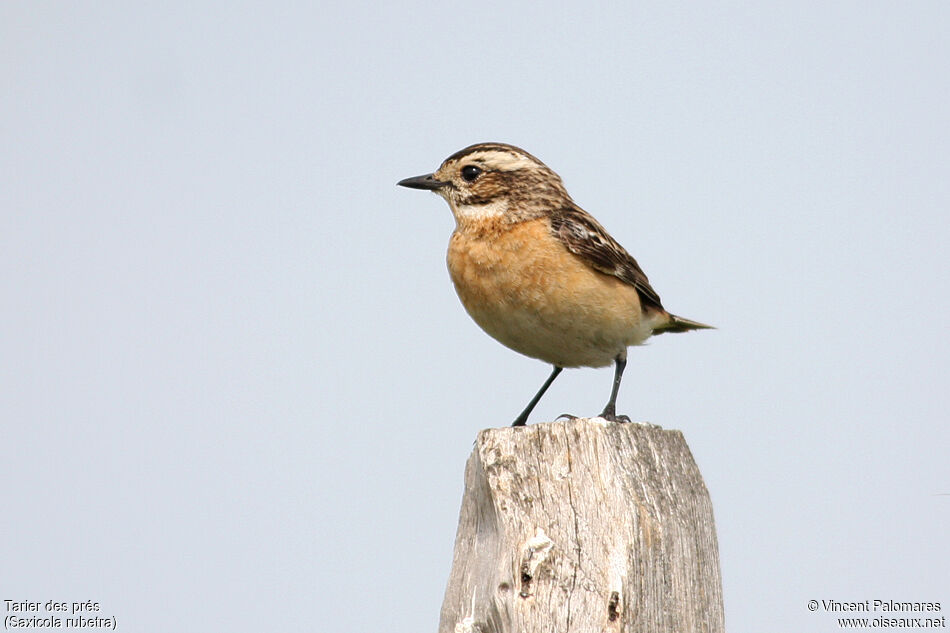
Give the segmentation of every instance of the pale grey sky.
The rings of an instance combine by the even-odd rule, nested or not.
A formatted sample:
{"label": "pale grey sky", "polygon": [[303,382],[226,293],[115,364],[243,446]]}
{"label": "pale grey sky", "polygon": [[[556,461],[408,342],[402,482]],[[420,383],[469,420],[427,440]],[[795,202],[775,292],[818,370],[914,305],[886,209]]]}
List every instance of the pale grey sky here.
{"label": "pale grey sky", "polygon": [[[836,630],[832,616],[806,610],[808,599],[941,601],[950,606],[950,480],[948,293],[950,98],[950,10],[945,2],[793,3],[476,4],[7,2],[0,5],[0,324],[0,483],[0,599],[95,601],[127,631],[434,631],[450,564],[465,462],[479,429],[510,423],[550,370],[500,346],[472,324],[454,295],[443,260],[453,220],[441,199],[394,186],[402,178],[433,170],[445,156],[475,141],[502,141],[522,146],[560,173],[572,195],[636,256],[670,310],[721,329],[662,338],[631,351],[619,411],[684,432],[713,497],[720,543],[727,625],[731,631]],[[565,371],[531,419],[599,412],[610,389],[610,369]]]}

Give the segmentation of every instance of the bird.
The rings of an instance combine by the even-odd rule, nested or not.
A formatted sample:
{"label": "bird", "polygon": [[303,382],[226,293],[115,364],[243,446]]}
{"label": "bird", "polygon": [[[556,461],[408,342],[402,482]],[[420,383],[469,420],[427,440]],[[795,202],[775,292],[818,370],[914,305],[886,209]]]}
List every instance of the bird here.
{"label": "bird", "polygon": [[627,347],[639,345],[655,334],[715,328],[668,313],[639,264],[596,219],[573,201],[559,175],[529,152],[507,143],[490,142],[471,145],[447,157],[435,172],[401,180],[396,185],[436,193],[447,202],[457,223],[449,241],[446,261],[451,278],[464,309],[485,332],[510,349],[553,366],[551,374],[511,426],[524,426],[536,405],[564,368],[614,366],[614,378],[607,404],[599,417],[611,422],[630,422],[630,417],[616,413],[616,402],[627,359]]}

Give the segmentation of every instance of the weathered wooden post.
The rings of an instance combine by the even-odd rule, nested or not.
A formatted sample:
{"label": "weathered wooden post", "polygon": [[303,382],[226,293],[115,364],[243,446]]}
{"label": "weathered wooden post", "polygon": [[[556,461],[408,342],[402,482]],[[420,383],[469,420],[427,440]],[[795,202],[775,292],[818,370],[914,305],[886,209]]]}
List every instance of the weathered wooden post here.
{"label": "weathered wooden post", "polygon": [[480,431],[465,473],[465,486],[451,572],[441,612],[440,633],[550,633],[603,632],[722,633],[724,624],[718,549],[709,494],[681,433],[649,425],[609,423],[591,418]]}

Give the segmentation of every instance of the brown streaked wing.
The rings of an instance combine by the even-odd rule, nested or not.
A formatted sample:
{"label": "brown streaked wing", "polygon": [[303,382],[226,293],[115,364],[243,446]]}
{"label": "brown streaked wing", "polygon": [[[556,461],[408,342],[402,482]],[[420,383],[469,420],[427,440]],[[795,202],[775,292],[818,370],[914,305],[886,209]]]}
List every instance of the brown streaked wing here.
{"label": "brown streaked wing", "polygon": [[643,308],[652,307],[663,311],[660,298],[650,285],[647,277],[634,258],[617,242],[607,232],[592,216],[576,206],[566,206],[551,213],[551,224],[553,233],[571,252],[580,257],[592,267],[604,273],[612,275],[635,288],[639,294]]}

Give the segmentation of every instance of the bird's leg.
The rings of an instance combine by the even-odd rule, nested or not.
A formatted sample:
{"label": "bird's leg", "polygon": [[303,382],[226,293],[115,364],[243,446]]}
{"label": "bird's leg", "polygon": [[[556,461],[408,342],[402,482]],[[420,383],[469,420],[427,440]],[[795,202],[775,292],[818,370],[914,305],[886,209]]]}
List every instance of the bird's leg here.
{"label": "bird's leg", "polygon": [[615,369],[614,380],[609,401],[602,412],[599,417],[612,422],[630,422],[629,416],[623,415],[616,415],[616,401],[626,363],[626,351],[617,356],[615,360]]}
{"label": "bird's leg", "polygon": [[555,365],[553,371],[537,393],[522,412],[511,425],[513,426],[524,426],[530,414],[550,386],[563,369],[563,368]]}

